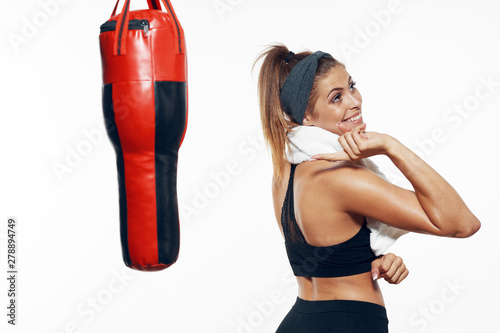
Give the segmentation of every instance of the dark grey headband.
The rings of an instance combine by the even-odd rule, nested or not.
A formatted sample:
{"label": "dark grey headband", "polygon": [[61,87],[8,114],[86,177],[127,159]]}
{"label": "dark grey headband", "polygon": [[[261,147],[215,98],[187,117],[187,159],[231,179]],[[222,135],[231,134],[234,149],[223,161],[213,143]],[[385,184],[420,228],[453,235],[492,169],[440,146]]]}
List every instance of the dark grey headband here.
{"label": "dark grey headband", "polygon": [[299,124],[302,124],[304,115],[306,110],[310,94],[314,80],[319,59],[325,57],[333,57],[329,54],[321,51],[316,51],[299,62],[291,71],[285,81],[280,93],[280,98],[282,106],[285,111],[293,120]]}

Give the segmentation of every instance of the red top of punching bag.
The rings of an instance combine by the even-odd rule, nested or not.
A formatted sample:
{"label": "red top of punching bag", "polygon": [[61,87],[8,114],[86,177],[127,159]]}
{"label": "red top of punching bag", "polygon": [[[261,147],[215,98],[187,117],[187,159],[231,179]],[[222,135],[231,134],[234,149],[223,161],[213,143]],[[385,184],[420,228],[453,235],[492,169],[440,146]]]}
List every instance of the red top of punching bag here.
{"label": "red top of punching bag", "polygon": [[117,15],[115,14],[118,2],[109,20],[101,27],[100,40],[103,75],[103,83],[107,84],[125,81],[170,81],[187,82],[187,64],[185,48],[184,33],[182,28],[169,1],[162,0],[168,12],[162,11],[158,0],[148,0],[150,10],[143,10],[129,11],[130,0],[126,0],[121,13]]}

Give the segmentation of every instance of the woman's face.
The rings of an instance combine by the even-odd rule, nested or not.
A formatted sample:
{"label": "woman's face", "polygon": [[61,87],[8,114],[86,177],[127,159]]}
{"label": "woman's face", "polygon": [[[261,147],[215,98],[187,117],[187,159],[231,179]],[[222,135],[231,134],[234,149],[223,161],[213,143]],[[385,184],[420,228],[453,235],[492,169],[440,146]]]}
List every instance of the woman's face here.
{"label": "woman's face", "polygon": [[361,113],[362,96],[355,87],[355,83],[347,72],[344,66],[336,66],[330,70],[327,76],[321,79],[318,83],[317,99],[314,105],[314,110],[312,114],[306,112],[303,122],[304,125],[315,126],[325,129],[333,133],[340,135],[351,130],[358,125],[363,124],[363,119]]}

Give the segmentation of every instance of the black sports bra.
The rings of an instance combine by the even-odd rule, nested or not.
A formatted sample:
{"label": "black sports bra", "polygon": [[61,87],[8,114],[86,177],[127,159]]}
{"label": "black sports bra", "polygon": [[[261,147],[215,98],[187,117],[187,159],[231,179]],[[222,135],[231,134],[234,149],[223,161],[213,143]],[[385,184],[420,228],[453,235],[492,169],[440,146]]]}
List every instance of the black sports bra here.
{"label": "black sports bra", "polygon": [[281,213],[281,223],[285,238],[285,244],[287,253],[293,272],[295,276],[316,277],[336,277],[353,275],[371,271],[371,263],[376,257],[370,247],[370,231],[366,225],[366,219],[358,233],[347,241],[334,245],[321,247],[313,246],[307,243],[295,219],[294,209],[293,188],[293,180],[296,164],[291,164],[290,176],[288,186]]}

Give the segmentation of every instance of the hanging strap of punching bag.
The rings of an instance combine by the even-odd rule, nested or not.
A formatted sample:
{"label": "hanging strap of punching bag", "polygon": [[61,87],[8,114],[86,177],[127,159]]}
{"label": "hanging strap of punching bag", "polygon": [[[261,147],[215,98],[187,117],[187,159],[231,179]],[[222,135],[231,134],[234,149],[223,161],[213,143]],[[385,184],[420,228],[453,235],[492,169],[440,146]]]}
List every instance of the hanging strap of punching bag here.
{"label": "hanging strap of punching bag", "polygon": [[[118,56],[126,54],[126,39],[128,31],[130,0],[125,0],[122,10],[117,19],[117,31],[115,31],[113,53],[113,55]],[[181,34],[181,28],[174,10],[169,0],[161,0],[168,11],[172,16],[176,25],[177,33],[178,50],[181,55],[183,53],[182,49]],[[154,9],[161,10],[160,0],[152,0],[148,0],[149,9]],[[117,0],[116,4],[111,17],[115,15],[120,0]]]}
{"label": "hanging strap of punching bag", "polygon": [[[157,9],[161,10],[160,0],[148,0],[148,3],[149,9]],[[118,3],[121,1],[119,0],[116,1],[115,9],[113,9],[113,14],[112,12],[111,17],[115,16],[116,14],[116,10],[118,7]]]}
{"label": "hanging strap of punching bag", "polygon": [[161,10],[160,0],[147,0],[148,2],[149,8],[152,9]]}
{"label": "hanging strap of punching bag", "polygon": [[[147,0],[149,9],[161,10],[160,0]],[[120,0],[117,0],[116,4],[113,11],[111,15],[111,17],[115,15],[116,13],[117,8]]]}

